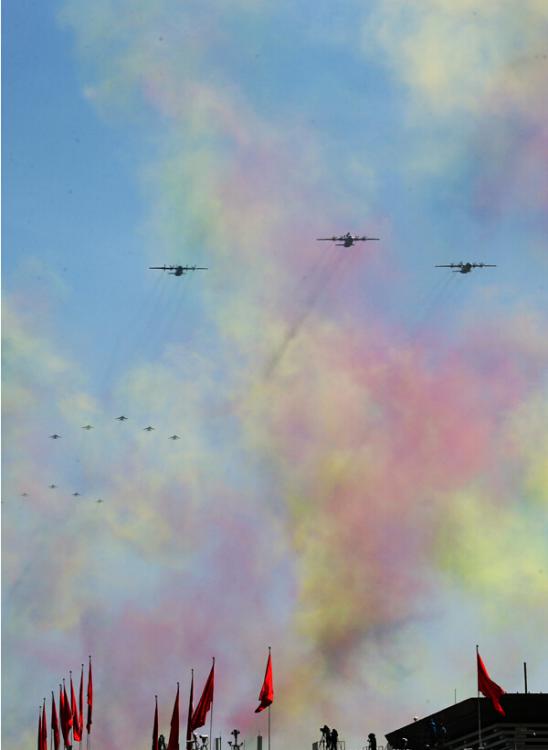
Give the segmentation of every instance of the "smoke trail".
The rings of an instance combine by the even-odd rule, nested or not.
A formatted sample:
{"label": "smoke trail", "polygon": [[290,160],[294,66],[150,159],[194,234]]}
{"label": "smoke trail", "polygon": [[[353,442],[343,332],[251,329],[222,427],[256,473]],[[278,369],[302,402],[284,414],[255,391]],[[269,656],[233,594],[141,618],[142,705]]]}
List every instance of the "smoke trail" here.
{"label": "smoke trail", "polygon": [[266,380],[270,379],[275,373],[292,343],[300,333],[307,320],[321,300],[330,284],[334,283],[337,271],[342,264],[344,256],[341,254],[331,258],[327,257],[324,261],[319,263],[314,277],[310,282],[310,290],[304,301],[301,312],[289,328],[281,343],[268,362],[264,370],[263,377]]}

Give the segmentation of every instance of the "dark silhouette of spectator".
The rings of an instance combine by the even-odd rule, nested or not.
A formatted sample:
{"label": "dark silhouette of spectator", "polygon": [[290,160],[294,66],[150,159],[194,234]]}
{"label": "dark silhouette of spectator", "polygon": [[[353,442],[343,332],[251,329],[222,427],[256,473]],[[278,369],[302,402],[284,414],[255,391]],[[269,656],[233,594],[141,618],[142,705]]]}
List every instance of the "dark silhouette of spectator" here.
{"label": "dark silhouette of spectator", "polygon": [[434,718],[429,719],[428,734],[430,742],[432,746],[436,747],[438,743],[438,736],[439,730],[438,725]]}
{"label": "dark silhouette of spectator", "polygon": [[320,740],[324,743],[326,750],[330,750],[330,729],[325,723],[324,725],[320,730],[322,739]]}
{"label": "dark silhouette of spectator", "polygon": [[377,750],[377,744],[376,737],[374,733],[369,733],[368,736],[368,749],[371,750]]}
{"label": "dark silhouette of spectator", "polygon": [[444,724],[440,722],[439,725],[439,747],[444,748],[446,740],[447,740],[447,730]]}
{"label": "dark silhouette of spectator", "polygon": [[439,748],[443,748],[447,738],[447,731],[442,722],[437,722],[432,717],[429,722],[428,730],[428,734],[430,742],[429,743],[432,747]]}
{"label": "dark silhouette of spectator", "polygon": [[166,747],[165,738],[163,734],[161,734],[158,739],[158,749],[161,750],[166,750]]}
{"label": "dark silhouette of spectator", "polygon": [[330,736],[330,750],[337,750],[338,748],[338,732],[334,727],[331,731]]}

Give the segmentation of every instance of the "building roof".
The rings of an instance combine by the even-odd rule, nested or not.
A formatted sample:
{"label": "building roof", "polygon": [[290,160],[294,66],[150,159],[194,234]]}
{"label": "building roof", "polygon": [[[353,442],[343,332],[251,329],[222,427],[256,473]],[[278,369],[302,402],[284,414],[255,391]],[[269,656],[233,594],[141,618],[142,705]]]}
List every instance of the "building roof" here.
{"label": "building roof", "polygon": [[[471,746],[478,741],[478,698],[469,698],[386,734],[386,738],[393,749],[405,746],[401,739],[406,738],[408,747],[414,750],[423,748],[427,745],[434,747],[437,739],[433,736],[432,719],[438,727],[445,726],[444,748]],[[522,747],[548,748],[548,694],[538,693],[505,693],[500,700],[506,714],[505,718],[495,711],[489,698],[480,697],[480,704],[482,739],[486,740],[492,733],[507,734],[511,730],[531,728],[529,740],[521,744]],[[485,747],[489,746],[490,742],[484,741]]]}

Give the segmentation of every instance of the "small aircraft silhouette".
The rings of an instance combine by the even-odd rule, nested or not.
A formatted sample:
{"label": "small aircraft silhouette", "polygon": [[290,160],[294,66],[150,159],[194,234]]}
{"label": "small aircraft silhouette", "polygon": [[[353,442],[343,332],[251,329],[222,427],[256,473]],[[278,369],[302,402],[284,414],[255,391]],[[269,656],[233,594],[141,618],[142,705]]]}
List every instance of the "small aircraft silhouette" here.
{"label": "small aircraft silhouette", "polygon": [[58,486],[54,484],[50,484],[49,487],[50,489],[54,489]]}
{"label": "small aircraft silhouette", "polygon": [[81,428],[87,431],[90,431],[88,430],[93,429],[93,426],[89,424],[86,425]]}
{"label": "small aircraft silhouette", "polygon": [[186,266],[180,265],[169,265],[167,266],[166,265],[159,267],[149,267],[149,270],[160,270],[167,271],[170,275],[181,276],[190,271],[201,270],[209,270],[205,267],[198,267],[195,265],[191,266],[185,265]]}
{"label": "small aircraft silhouette", "polygon": [[340,236],[334,236],[327,238],[317,238],[317,241],[330,241],[334,242],[339,246],[350,247],[356,242],[360,241],[364,241],[379,240],[380,238],[361,236],[352,235],[349,233],[344,234],[346,235]]}
{"label": "small aircraft silhouette", "polygon": [[52,439],[56,440],[61,438],[62,436],[58,434],[55,433],[49,436]]}
{"label": "small aircraft silhouette", "polygon": [[79,492],[75,492],[71,494],[73,495],[71,496],[75,497],[80,496],[80,493]]}
{"label": "small aircraft silhouette", "polygon": [[143,431],[145,431],[149,432],[154,430],[155,428],[149,425],[150,426],[145,427]]}
{"label": "small aircraft silhouette", "polygon": [[21,497],[28,497],[28,493],[27,492],[23,492],[22,494],[21,492]]}
{"label": "small aircraft silhouette", "polygon": [[169,437],[170,440],[174,440],[174,441],[179,439],[181,438],[177,435],[175,434]]}
{"label": "small aircraft silhouette", "polygon": [[493,264],[462,262],[459,263],[456,263],[437,265],[434,267],[442,267],[449,268],[453,269],[453,272],[464,274],[470,273],[472,269],[478,268],[491,267],[497,267]]}
{"label": "small aircraft silhouette", "polygon": [[95,501],[98,503],[103,503],[103,500],[100,498]]}
{"label": "small aircraft silhouette", "polygon": [[122,415],[118,417],[115,419],[118,421],[126,421],[128,418],[126,416]]}

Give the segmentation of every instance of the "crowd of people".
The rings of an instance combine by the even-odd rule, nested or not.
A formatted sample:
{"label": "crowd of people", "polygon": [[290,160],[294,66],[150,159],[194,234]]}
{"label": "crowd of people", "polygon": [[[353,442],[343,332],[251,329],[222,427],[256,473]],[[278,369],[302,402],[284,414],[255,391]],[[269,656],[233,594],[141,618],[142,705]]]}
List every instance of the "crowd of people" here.
{"label": "crowd of people", "polygon": [[338,732],[335,728],[331,729],[325,724],[320,730],[322,738],[321,743],[323,743],[325,750],[338,750]]}
{"label": "crowd of people", "polygon": [[[331,729],[325,724],[320,730],[321,734],[321,738],[320,745],[323,750],[338,750],[338,732],[335,728]],[[377,743],[375,733],[371,733],[368,735],[367,750],[377,750]]]}

